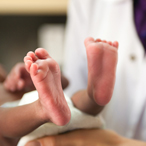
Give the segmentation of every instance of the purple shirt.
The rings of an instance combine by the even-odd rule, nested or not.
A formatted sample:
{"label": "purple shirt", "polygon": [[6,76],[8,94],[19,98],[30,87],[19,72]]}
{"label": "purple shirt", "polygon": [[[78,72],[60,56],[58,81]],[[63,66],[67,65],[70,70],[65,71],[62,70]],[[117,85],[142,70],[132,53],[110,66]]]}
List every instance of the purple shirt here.
{"label": "purple shirt", "polygon": [[139,37],[145,49],[146,52],[146,0],[134,0],[134,16],[135,24],[137,31]]}

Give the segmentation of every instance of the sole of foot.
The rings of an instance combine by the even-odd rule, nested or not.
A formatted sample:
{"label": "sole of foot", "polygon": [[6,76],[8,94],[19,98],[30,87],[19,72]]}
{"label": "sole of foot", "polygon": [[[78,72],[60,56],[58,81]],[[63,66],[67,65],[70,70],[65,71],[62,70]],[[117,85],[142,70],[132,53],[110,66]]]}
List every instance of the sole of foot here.
{"label": "sole of foot", "polygon": [[71,115],[70,110],[65,99],[61,84],[61,75],[59,66],[55,60],[50,57],[50,56],[45,49],[40,48],[36,50],[35,53],[31,52],[28,52],[28,53],[24,59],[27,71],[30,73],[32,80],[38,92],[39,96],[39,101],[43,111],[44,119],[49,120],[57,125],[58,125],[62,126],[66,124],[70,121]]}
{"label": "sole of foot", "polygon": [[104,40],[103,41],[99,39],[95,40],[94,39],[90,37],[85,40],[85,45],[87,54],[88,66],[88,88],[87,88],[89,96],[94,99],[94,100],[98,105],[103,106],[107,104],[110,100],[112,96],[114,88],[116,73],[116,69],[118,57],[118,52],[117,54],[118,46],[118,42],[108,42]]}

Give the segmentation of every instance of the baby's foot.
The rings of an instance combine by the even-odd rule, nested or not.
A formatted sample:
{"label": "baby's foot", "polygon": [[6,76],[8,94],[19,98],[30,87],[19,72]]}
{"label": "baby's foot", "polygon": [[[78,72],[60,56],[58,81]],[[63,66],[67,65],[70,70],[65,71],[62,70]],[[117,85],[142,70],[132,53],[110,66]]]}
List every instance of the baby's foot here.
{"label": "baby's foot", "polygon": [[42,108],[43,114],[47,122],[49,120],[58,125],[64,125],[68,123],[70,119],[71,116],[70,111],[64,96],[61,84],[61,76],[59,66],[56,61],[51,58],[47,52],[47,51],[41,48],[40,48],[35,51],[35,55],[33,52],[29,52],[25,58],[24,59],[27,71],[30,73],[32,80],[38,92],[39,96],[39,101]]}
{"label": "baby's foot", "polygon": [[87,38],[85,41],[86,50],[87,54],[88,66],[88,93],[90,97],[94,99],[97,104],[103,106],[107,104],[110,100],[112,96],[115,82],[116,67],[117,63],[118,56],[117,52],[118,46],[118,42],[113,42],[115,43],[110,42],[102,41],[99,39],[95,40],[92,38]]}

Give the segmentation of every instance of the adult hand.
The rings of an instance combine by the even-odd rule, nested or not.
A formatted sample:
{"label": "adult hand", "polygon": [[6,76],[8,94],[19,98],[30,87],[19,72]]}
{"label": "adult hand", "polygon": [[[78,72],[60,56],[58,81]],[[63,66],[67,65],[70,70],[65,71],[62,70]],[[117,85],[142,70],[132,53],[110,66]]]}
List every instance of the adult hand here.
{"label": "adult hand", "polygon": [[8,75],[4,83],[4,87],[9,91],[14,92],[22,91],[27,92],[34,90],[35,88],[31,79],[30,74],[26,71],[24,63],[17,63],[12,69]]}
{"label": "adult hand", "polygon": [[[85,130],[78,130],[72,131],[67,133],[54,136],[50,136],[35,140],[35,141],[30,142],[24,146],[70,146],[68,145],[75,146],[125,146],[123,145],[122,145],[126,140],[120,136],[113,132],[108,130],[96,129],[91,129],[87,130],[83,129]],[[124,145],[127,146],[129,145]]]}
{"label": "adult hand", "polygon": [[[4,87],[9,91],[14,92],[22,91],[27,92],[31,92],[29,91],[35,90],[35,88],[31,79],[30,75],[25,68],[25,64],[23,63],[17,63],[12,69],[8,75],[4,83]],[[69,83],[66,77],[62,75],[61,74],[61,78],[62,88],[65,89],[68,85]]]}
{"label": "adult hand", "polygon": [[7,73],[6,72],[2,66],[1,64],[0,66],[0,82],[3,82],[6,78]]}

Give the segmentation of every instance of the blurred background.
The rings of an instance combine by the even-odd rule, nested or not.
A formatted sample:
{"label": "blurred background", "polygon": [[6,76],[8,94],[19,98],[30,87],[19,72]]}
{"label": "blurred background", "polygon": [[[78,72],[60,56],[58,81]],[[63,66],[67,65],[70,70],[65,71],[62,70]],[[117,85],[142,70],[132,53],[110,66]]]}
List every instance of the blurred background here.
{"label": "blurred background", "polygon": [[65,27],[67,10],[68,0],[0,0],[0,62],[5,68],[8,72],[17,62],[22,62],[24,57],[28,51],[34,51],[36,48],[41,47],[45,48],[56,61],[62,66],[63,44]]}

